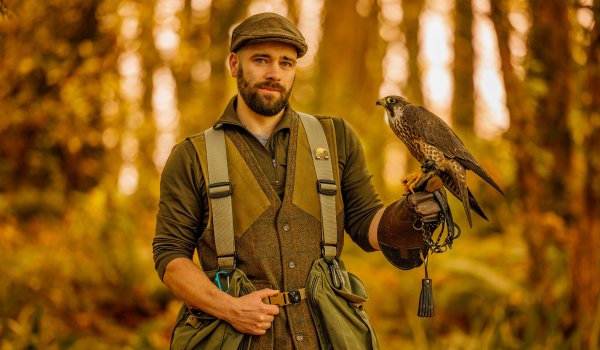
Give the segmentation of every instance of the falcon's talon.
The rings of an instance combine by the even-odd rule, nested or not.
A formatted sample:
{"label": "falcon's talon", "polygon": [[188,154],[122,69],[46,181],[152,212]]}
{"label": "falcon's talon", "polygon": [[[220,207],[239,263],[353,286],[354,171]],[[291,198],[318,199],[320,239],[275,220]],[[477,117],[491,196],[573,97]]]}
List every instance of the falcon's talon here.
{"label": "falcon's talon", "polygon": [[410,192],[412,194],[416,193],[414,189],[424,175],[423,173],[416,171],[418,172],[413,172],[405,176],[402,180],[402,182],[405,187],[406,193]]}
{"label": "falcon's talon", "polygon": [[437,167],[434,161],[430,159],[428,159],[422,164],[421,169],[423,173],[427,174],[437,170]]}

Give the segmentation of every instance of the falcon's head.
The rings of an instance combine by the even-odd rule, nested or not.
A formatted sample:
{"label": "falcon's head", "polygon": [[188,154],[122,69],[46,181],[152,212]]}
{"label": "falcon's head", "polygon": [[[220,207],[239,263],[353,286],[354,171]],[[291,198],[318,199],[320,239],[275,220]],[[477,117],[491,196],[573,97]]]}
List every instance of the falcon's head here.
{"label": "falcon's head", "polygon": [[403,110],[406,105],[410,104],[404,97],[391,95],[380,99],[376,103],[376,105],[380,105],[384,107],[388,113],[391,122],[395,122],[403,116]]}

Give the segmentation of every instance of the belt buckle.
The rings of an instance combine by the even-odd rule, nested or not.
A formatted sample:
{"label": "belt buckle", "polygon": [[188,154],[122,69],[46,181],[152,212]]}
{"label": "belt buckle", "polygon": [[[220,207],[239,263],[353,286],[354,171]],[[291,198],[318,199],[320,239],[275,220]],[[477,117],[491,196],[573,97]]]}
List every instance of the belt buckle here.
{"label": "belt buckle", "polygon": [[290,303],[294,305],[299,303],[301,300],[301,295],[299,291],[297,290],[292,291],[288,292],[288,299]]}
{"label": "belt buckle", "polygon": [[275,305],[280,306],[284,306],[286,303],[285,297],[285,293],[281,293],[281,292],[276,295],[272,296],[270,296],[265,300],[268,300],[267,304]]}

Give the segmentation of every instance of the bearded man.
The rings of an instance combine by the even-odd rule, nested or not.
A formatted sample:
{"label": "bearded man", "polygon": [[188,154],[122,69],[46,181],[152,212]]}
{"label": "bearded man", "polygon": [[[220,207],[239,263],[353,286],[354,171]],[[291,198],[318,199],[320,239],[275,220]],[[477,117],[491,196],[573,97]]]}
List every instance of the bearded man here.
{"label": "bearded man", "polygon": [[[273,13],[262,13],[248,18],[233,30],[228,61],[232,77],[236,78],[238,91],[210,130],[182,141],[174,147],[162,173],[159,208],[153,245],[156,268],[162,281],[184,302],[172,338],[172,348],[191,349],[226,348],[263,349],[378,348],[377,341],[362,305],[366,298],[366,291],[356,276],[347,273],[340,259],[344,231],[366,252],[380,250],[380,243],[389,245],[416,267],[420,263],[419,250],[424,247],[421,231],[414,228],[414,220],[437,216],[439,209],[431,194],[407,196],[385,208],[372,184],[359,139],[348,123],[341,118],[304,116],[292,109],[288,100],[293,87],[298,59],[306,53],[307,45],[300,31],[288,19]],[[225,168],[226,181],[213,181],[210,160],[215,148],[208,137],[218,132],[227,152],[212,157]],[[327,164],[331,179],[322,179],[316,164]],[[222,241],[230,241],[234,253],[222,254],[219,246]],[[325,135],[318,147],[312,147],[311,139],[316,131]],[[223,222],[231,222],[232,232],[221,234]],[[333,242],[325,238],[332,230],[326,228],[326,221],[333,224]],[[225,211],[219,211],[217,201],[228,199]],[[201,267],[191,260],[196,249]],[[306,124],[316,120],[317,131]]]}

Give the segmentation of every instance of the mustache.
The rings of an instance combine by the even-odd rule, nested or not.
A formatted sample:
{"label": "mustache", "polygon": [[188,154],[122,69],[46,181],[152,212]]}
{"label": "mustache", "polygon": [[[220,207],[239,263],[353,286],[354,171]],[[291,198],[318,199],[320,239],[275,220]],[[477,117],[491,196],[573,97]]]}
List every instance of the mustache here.
{"label": "mustache", "polygon": [[273,90],[280,91],[278,92],[283,92],[285,91],[285,87],[282,85],[276,82],[271,81],[267,81],[267,82],[258,83],[254,85],[257,88],[267,88]]}

